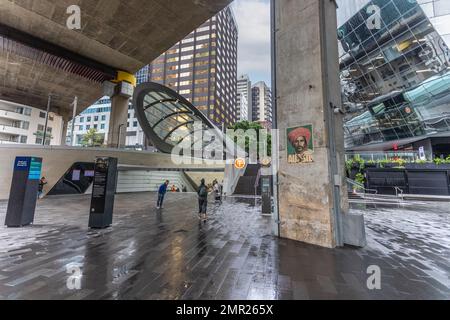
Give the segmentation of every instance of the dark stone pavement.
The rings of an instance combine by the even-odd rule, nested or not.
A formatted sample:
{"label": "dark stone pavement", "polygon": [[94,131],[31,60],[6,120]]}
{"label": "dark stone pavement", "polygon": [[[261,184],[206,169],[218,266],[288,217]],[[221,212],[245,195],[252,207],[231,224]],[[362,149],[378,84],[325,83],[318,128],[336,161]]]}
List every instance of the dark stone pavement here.
{"label": "dark stone pavement", "polygon": [[[259,215],[253,199],[229,198],[221,206],[209,203],[209,220],[203,224],[197,217],[197,202],[194,194],[169,194],[162,212],[155,210],[156,194],[141,194],[122,194],[117,196],[113,227],[103,230],[87,230],[90,196],[49,197],[38,203],[35,225],[19,229],[9,229],[0,225],[0,299],[450,299],[450,205],[446,203],[413,203],[409,205],[385,207],[373,206],[365,209],[369,245],[362,249],[348,247],[332,250],[273,237],[270,231],[270,218]],[[366,283],[368,278],[367,269],[371,264],[381,267],[381,290],[368,290]],[[68,265],[79,267],[82,273],[80,290],[70,290],[67,285],[70,275]],[[0,201],[0,223],[4,223],[6,203]],[[360,204],[353,203],[354,213],[363,210]]]}

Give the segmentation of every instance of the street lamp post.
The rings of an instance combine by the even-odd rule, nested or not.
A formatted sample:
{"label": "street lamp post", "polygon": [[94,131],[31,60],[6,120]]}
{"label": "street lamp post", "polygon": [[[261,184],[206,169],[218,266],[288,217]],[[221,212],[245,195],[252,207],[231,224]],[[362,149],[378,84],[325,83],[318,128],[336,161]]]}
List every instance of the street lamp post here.
{"label": "street lamp post", "polygon": [[47,109],[46,113],[45,128],[44,126],[43,140],[42,145],[45,146],[45,144],[47,133],[48,121],[50,108],[51,102],[51,94],[49,94],[48,97]]}
{"label": "street lamp post", "polygon": [[73,103],[72,102],[73,110],[72,125],[70,137],[71,142],[71,146],[74,146],[75,139],[74,134],[75,124],[76,116],[78,101],[78,97],[75,96]]}

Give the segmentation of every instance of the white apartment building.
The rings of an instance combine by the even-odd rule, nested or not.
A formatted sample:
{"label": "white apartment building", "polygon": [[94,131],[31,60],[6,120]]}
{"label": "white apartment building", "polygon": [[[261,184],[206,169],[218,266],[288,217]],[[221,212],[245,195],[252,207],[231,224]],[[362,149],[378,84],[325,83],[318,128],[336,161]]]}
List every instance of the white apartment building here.
{"label": "white apartment building", "polygon": [[239,104],[239,108],[238,110],[240,115],[239,120],[240,121],[248,121],[250,120],[249,113],[249,107],[250,105],[248,101],[249,101],[247,95],[243,94],[242,93],[239,97],[240,102]]}
{"label": "white apartment building", "polygon": [[237,81],[237,110],[239,117],[239,121],[252,121],[251,117],[252,95],[252,91],[251,82],[248,75],[241,75]]}
{"label": "white apartment building", "polygon": [[[75,136],[74,146],[81,146],[82,144],[83,137],[90,129],[94,129],[103,136],[105,141],[108,139],[109,121],[111,109],[111,103],[109,97],[104,97],[95,104],[87,109],[75,118],[74,138]],[[130,103],[128,115],[126,145],[128,147],[140,148],[144,146],[145,142],[143,130],[141,128],[135,115],[135,112]],[[69,144],[70,142],[71,128],[72,124],[70,121],[68,128],[68,136],[67,140]]]}
{"label": "white apartment building", "polygon": [[252,86],[252,121],[257,122],[263,123],[267,128],[271,128],[273,123],[272,100],[272,96],[271,89],[267,86],[265,82],[261,81]]}
{"label": "white apartment building", "polygon": [[[46,112],[36,108],[6,101],[0,100],[0,144],[32,144],[43,145],[43,135],[46,119]],[[49,113],[45,145],[60,145],[63,140],[63,121],[61,117],[53,113]]]}

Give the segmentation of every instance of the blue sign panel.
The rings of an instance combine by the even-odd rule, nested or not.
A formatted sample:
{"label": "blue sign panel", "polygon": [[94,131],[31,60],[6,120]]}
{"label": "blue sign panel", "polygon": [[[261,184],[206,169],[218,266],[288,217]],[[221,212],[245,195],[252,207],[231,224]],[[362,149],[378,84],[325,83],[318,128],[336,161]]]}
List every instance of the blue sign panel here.
{"label": "blue sign panel", "polygon": [[42,160],[40,159],[35,158],[31,158],[29,175],[28,179],[31,180],[40,180],[41,174],[42,164]]}
{"label": "blue sign panel", "polygon": [[17,171],[28,171],[30,167],[31,159],[32,158],[26,157],[17,157],[15,161],[14,170]]}

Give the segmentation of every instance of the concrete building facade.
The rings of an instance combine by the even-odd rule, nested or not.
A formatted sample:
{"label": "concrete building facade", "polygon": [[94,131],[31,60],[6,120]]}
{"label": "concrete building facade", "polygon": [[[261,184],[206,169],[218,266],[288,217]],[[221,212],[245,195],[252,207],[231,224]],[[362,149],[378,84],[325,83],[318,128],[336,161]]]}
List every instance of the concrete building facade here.
{"label": "concrete building facade", "polygon": [[[84,111],[78,116],[77,116],[75,121],[74,136],[75,137],[74,146],[81,146],[84,135],[91,129],[95,129],[107,142],[111,110],[111,102],[108,97],[104,97],[95,104]],[[131,148],[140,149],[145,148],[145,137],[136,117],[134,110],[130,104],[128,112],[128,118],[127,127],[122,129],[126,131],[126,147]],[[68,137],[70,136],[72,123],[70,123],[68,127]],[[70,141],[69,137],[66,141]]]}
{"label": "concrete building facade", "polygon": [[[42,145],[44,137],[43,133],[44,131],[46,119],[46,112],[32,107],[6,101],[0,100],[0,144],[33,144]],[[63,140],[63,128],[62,118],[54,113],[50,112],[48,117],[47,132],[45,141],[45,145],[60,145]]]}
{"label": "concrete building facade", "polygon": [[271,128],[273,121],[272,98],[272,93],[270,89],[265,82],[261,81],[256,83],[252,86],[252,121],[257,122],[263,123],[267,128]]}

